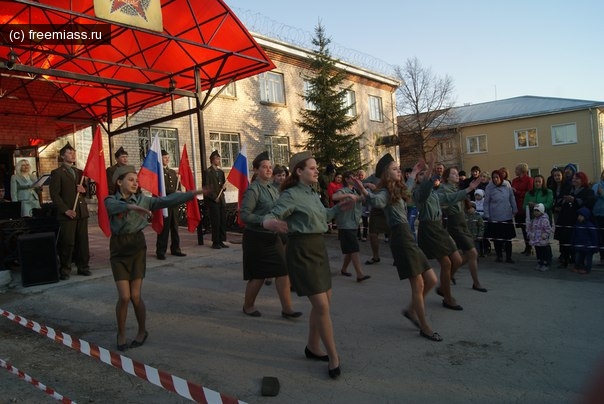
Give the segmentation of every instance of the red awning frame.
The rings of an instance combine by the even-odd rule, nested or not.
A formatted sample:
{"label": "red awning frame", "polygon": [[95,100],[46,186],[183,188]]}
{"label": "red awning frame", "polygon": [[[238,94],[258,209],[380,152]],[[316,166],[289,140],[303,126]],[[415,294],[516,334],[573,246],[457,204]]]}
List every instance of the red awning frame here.
{"label": "red awning frame", "polygon": [[[274,65],[243,25],[222,0],[161,0],[163,20],[163,32],[156,32],[100,19],[94,15],[93,0],[0,0],[0,33],[2,40],[0,47],[0,143],[23,144],[24,135],[41,139],[46,142],[98,122],[112,136],[195,113],[207,107],[215,95],[212,91],[220,86],[273,69]],[[65,41],[50,43],[18,43],[7,41],[8,32],[16,27],[40,27],[60,31],[69,26],[108,27],[111,35],[110,45],[104,43],[76,44]],[[195,108],[176,113],[134,126],[128,126],[128,120],[116,128],[111,127],[115,118],[136,114],[142,110],[182,96],[195,98]]]}

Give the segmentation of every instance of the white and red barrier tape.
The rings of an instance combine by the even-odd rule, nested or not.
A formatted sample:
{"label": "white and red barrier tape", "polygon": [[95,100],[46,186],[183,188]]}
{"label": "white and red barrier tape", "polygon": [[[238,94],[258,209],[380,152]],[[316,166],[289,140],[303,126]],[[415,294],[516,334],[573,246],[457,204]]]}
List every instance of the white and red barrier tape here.
{"label": "white and red barrier tape", "polygon": [[57,400],[65,404],[77,404],[68,398],[63,396],[27,374],[14,367],[9,363],[2,359],[0,359],[0,366],[6,369],[10,372],[16,375],[20,378],[28,382],[52,397]]}
{"label": "white and red barrier tape", "polygon": [[0,308],[1,315],[33,331],[46,336],[52,340],[67,346],[77,351],[123,371],[183,397],[200,403],[215,404],[226,404],[245,403],[234,398],[193,383],[131,359],[80,339],[74,339],[68,334],[55,332],[52,328],[43,326],[38,323],[16,315]]}

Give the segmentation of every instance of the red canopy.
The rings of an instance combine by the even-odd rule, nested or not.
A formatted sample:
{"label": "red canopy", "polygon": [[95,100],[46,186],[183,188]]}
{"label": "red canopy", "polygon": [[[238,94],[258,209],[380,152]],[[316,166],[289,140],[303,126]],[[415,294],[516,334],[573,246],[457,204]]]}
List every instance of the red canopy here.
{"label": "red canopy", "polygon": [[[274,65],[238,19],[222,0],[161,0],[163,32],[156,32],[114,22],[110,23],[95,16],[92,0],[0,0],[0,33],[2,40],[0,47],[0,144],[25,144],[27,138],[41,138],[45,144],[59,136],[90,125],[95,122],[109,122],[114,118],[135,112],[169,100],[170,96],[195,96],[198,92],[273,69]],[[18,28],[24,31],[31,29],[54,31],[72,30],[73,26],[106,28],[111,36],[110,42],[76,43],[61,40],[32,42],[10,41],[10,33]],[[99,0],[110,2],[115,11],[134,11],[144,18],[144,7],[157,0]]]}

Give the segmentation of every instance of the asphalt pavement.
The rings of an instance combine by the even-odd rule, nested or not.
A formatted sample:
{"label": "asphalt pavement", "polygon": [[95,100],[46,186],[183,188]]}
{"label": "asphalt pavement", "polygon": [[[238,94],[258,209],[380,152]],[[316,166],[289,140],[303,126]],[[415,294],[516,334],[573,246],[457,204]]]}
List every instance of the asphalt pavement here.
{"label": "asphalt pavement", "polygon": [[[228,249],[213,250],[207,234],[204,245],[197,245],[197,236],[181,228],[183,257],[168,256],[164,262],[154,257],[155,236],[150,229],[145,231],[148,245],[147,272],[142,292],[147,306],[149,338],[144,346],[124,353],[133,359],[221,393],[252,403],[567,403],[580,401],[598,365],[604,361],[604,269],[596,259],[593,274],[582,276],[557,267],[546,273],[535,271],[536,258],[521,255],[524,244],[514,243],[515,264],[495,263],[493,256],[479,259],[479,276],[488,293],[474,292],[467,267],[460,270],[452,290],[463,311],[443,309],[440,297],[431,292],[426,301],[428,321],[444,340],[436,343],[420,337],[416,328],[400,313],[410,298],[409,282],[398,280],[387,242],[380,240],[381,263],[363,266],[370,279],[361,283],[340,275],[341,255],[336,233],[326,235],[333,276],[332,320],[343,373],[339,380],[329,380],[326,363],[307,360],[304,355],[310,307],[309,300],[293,295],[294,308],[305,313],[300,319],[283,319],[274,285],[262,287],[256,306],[263,316],[254,319],[241,313],[245,283],[242,279],[240,234],[228,233]],[[1,308],[25,317],[34,316],[42,323],[56,329],[68,328],[71,335],[115,351],[115,328],[114,309],[116,294],[108,259],[108,241],[94,224],[90,227],[92,277],[73,275],[69,281],[26,287],[21,286],[19,270],[12,271],[11,298]],[[278,377],[281,391],[275,398],[260,395],[262,376]],[[132,338],[137,330],[132,308],[128,320],[128,335]],[[361,244],[362,262],[372,256],[367,242]],[[174,403],[182,400],[174,394]]]}

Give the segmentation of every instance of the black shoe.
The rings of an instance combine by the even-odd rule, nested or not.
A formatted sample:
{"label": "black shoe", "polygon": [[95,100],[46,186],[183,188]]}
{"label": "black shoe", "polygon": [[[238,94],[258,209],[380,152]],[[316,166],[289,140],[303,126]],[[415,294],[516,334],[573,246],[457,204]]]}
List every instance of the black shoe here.
{"label": "black shoe", "polygon": [[256,310],[252,312],[247,312],[246,313],[245,308],[242,308],[243,313],[249,316],[254,317],[259,317],[261,316],[261,312],[260,312],[257,310]]}
{"label": "black shoe", "polygon": [[91,276],[92,274],[90,270],[89,269],[85,269],[83,270],[78,270],[77,273],[78,275],[87,276]]}
{"label": "black shoe", "polygon": [[458,311],[462,311],[463,309],[463,307],[458,304],[456,305],[451,305],[447,303],[443,300],[442,303],[443,307],[453,310]]}
{"label": "black shoe", "polygon": [[291,313],[287,313],[282,311],[281,314],[283,318],[297,318],[301,316],[302,316],[303,313],[298,311],[295,311]]}
{"label": "black shoe", "polygon": [[146,330],[142,341],[136,341],[136,339],[131,342],[130,347],[131,348],[136,348],[142,346],[146,341],[148,337],[148,333]]}
{"label": "black shoe", "polygon": [[166,256],[163,254],[157,254],[156,256],[158,260],[166,260]]}
{"label": "black shoe", "polygon": [[171,255],[179,257],[185,257],[186,255],[186,254],[179,251],[177,252],[173,252]]}
{"label": "black shoe", "polygon": [[333,369],[329,369],[329,366],[328,369],[328,373],[330,378],[334,379],[338,378],[341,374],[340,366],[337,367]]}
{"label": "black shoe", "polygon": [[486,293],[487,291],[487,289],[482,287],[478,287],[474,285],[473,284],[472,289],[479,292]]}
{"label": "black shoe", "polygon": [[326,362],[330,360],[329,359],[328,355],[322,355],[322,356],[314,354],[313,352],[309,350],[307,346],[305,348],[305,355],[307,359],[310,359],[322,361]]}
{"label": "black shoe", "polygon": [[[116,345],[118,351],[125,351],[127,350],[129,346],[127,342],[124,344],[119,344],[119,342],[116,342]],[[116,339],[116,341],[119,337],[119,335]]]}
{"label": "black shoe", "polygon": [[218,243],[213,243],[212,246],[213,249],[220,249],[222,248],[220,244]]}
{"label": "black shoe", "polygon": [[223,242],[222,242],[218,244],[221,246],[219,247],[224,248],[228,248],[230,247]]}
{"label": "black shoe", "polygon": [[362,282],[371,278],[371,276],[367,275],[363,275],[365,276],[358,278],[357,276],[357,282]]}

